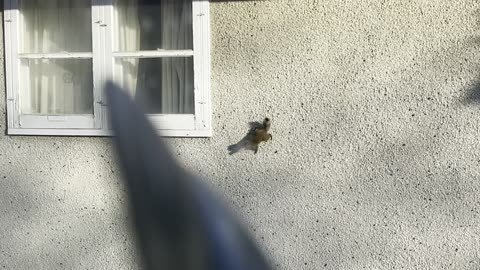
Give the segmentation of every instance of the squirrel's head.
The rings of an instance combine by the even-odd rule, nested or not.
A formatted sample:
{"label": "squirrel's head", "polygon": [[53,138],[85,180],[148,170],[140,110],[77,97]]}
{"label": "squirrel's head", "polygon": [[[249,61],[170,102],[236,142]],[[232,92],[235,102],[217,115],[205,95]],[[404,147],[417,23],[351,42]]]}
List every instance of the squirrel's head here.
{"label": "squirrel's head", "polygon": [[268,132],[269,127],[270,129],[271,122],[270,118],[266,117],[267,118],[264,118],[263,124],[265,127]]}

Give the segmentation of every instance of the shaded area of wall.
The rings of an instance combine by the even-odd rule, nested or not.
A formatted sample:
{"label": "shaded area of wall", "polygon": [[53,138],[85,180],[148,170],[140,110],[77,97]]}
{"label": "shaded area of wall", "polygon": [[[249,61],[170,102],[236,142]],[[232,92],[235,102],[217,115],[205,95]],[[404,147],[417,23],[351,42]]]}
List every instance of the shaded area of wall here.
{"label": "shaded area of wall", "polygon": [[[479,241],[480,227],[480,163],[479,148],[480,104],[476,101],[480,70],[480,3],[475,0],[444,1],[356,0],[351,1],[271,0],[273,1],[212,3],[212,69],[214,137],[210,139],[170,139],[173,151],[187,168],[202,175],[224,195],[246,222],[279,269],[476,269],[480,267]],[[8,137],[0,136],[0,267],[26,269],[39,265],[48,269],[129,269],[138,267],[138,261],[128,229],[128,215],[125,211],[125,195],[111,151],[109,139],[89,138]],[[266,115],[272,118],[273,141],[261,146],[258,155],[246,151],[230,157],[225,147],[244,136],[247,121],[263,119]]]}

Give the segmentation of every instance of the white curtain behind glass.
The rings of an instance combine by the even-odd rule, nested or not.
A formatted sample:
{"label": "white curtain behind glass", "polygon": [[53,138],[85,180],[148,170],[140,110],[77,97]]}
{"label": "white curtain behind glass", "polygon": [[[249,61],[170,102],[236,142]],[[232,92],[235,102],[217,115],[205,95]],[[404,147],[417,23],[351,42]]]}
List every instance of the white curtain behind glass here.
{"label": "white curtain behind glass", "polygon": [[[75,60],[69,59],[22,60],[22,64],[25,68],[21,75],[26,77],[22,82],[21,103],[22,113],[51,115],[66,114],[93,114],[93,96],[92,63],[91,59]],[[23,35],[21,53],[54,53],[77,52],[91,52],[91,9],[89,0],[22,0],[20,4],[20,9],[23,19]]]}
{"label": "white curtain behind glass", "polygon": [[[138,0],[120,0],[116,2],[117,20],[118,34],[118,46],[119,51],[138,51],[140,47],[140,30],[138,14]],[[121,77],[123,81],[121,82],[123,86],[131,91],[136,91],[138,67],[139,59],[131,58],[129,59],[122,59],[123,76]]]}
{"label": "white curtain behind glass", "polygon": [[[150,0],[116,0],[116,6],[118,22],[118,51],[165,50],[172,50],[193,49],[191,0],[166,0],[162,1]],[[138,100],[146,106],[147,112],[171,114],[180,113],[194,113],[193,78],[193,59],[181,57],[172,58],[131,59],[121,59],[116,63],[122,66],[122,84],[127,87]]]}
{"label": "white curtain behind glass", "polygon": [[[187,91],[193,88],[193,70],[191,67],[193,64],[192,58],[169,58],[162,62],[162,90],[170,88],[170,91],[162,91],[162,110],[166,113],[171,113],[187,111],[193,113],[193,91]],[[162,35],[162,47],[170,49],[187,48],[192,42],[193,37],[192,32],[191,0],[177,1],[171,0],[169,1],[164,1],[166,7],[162,9],[162,22],[165,26]]]}

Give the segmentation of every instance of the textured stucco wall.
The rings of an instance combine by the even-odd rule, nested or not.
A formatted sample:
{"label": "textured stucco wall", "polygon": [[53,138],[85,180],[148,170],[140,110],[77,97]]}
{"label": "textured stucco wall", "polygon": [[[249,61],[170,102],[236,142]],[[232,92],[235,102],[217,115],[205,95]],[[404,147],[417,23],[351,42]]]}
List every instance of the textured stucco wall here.
{"label": "textured stucco wall", "polygon": [[[480,269],[480,145],[479,141],[480,113],[479,93],[480,69],[480,3],[476,0],[349,0],[271,0],[251,2],[212,3],[212,78],[214,109],[214,136],[210,139],[169,139],[174,153],[185,166],[207,178],[245,220],[278,269]],[[139,265],[128,227],[125,196],[108,138],[1,137],[0,143],[0,269],[132,269]],[[263,145],[257,155],[248,152],[227,156],[226,146],[245,135],[247,121],[265,117],[273,117],[273,141]],[[0,110],[5,113],[3,89]],[[0,121],[1,129],[5,129],[4,117]]]}

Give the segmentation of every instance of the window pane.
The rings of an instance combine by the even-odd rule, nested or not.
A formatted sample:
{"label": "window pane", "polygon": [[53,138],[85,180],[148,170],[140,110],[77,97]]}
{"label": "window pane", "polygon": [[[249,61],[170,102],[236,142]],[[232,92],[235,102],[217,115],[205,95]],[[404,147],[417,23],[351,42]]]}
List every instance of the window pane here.
{"label": "window pane", "polygon": [[155,114],[194,114],[194,108],[193,66],[193,57],[173,57],[171,58],[158,58],[146,59],[124,58],[117,59],[116,64],[118,74],[114,74],[117,82],[130,91],[133,97],[146,109],[147,113]]}
{"label": "window pane", "polygon": [[22,63],[23,74],[27,75],[23,80],[22,90],[20,98],[21,102],[21,114],[27,114],[56,115],[75,114],[93,114],[93,91],[92,60],[88,59],[71,59],[37,60],[23,60]]}
{"label": "window pane", "polygon": [[192,6],[192,0],[114,0],[116,13],[117,30],[116,37],[118,43],[116,47],[118,51],[133,51],[146,50],[169,49],[193,49]]}
{"label": "window pane", "polygon": [[92,49],[91,0],[22,0],[20,3],[20,9],[23,19],[23,53],[45,53],[68,52],[90,52]]}

